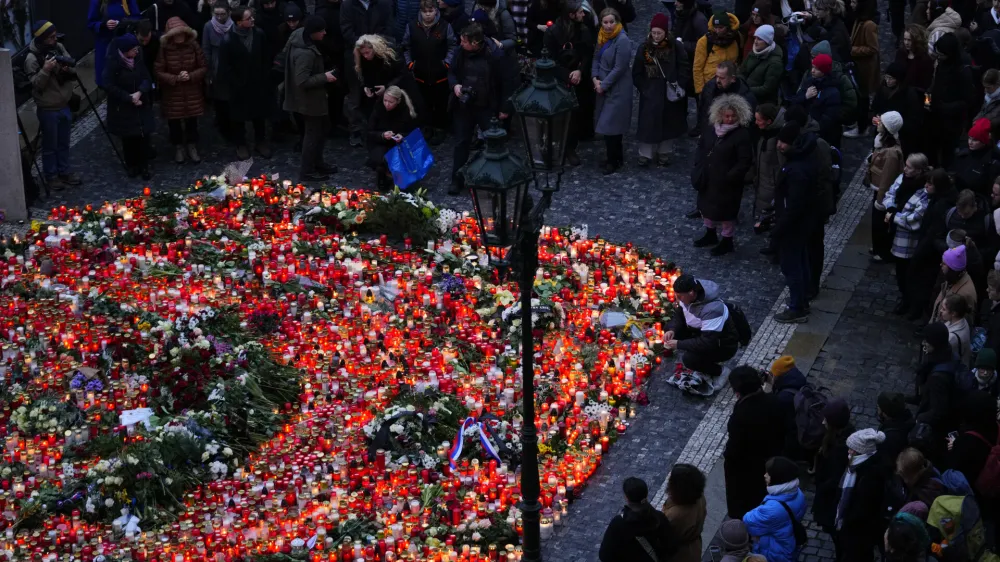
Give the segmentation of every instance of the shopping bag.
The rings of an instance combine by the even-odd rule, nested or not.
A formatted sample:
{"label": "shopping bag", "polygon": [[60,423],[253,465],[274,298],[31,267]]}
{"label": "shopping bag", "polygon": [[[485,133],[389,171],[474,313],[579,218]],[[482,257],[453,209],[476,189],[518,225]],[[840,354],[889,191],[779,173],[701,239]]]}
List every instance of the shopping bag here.
{"label": "shopping bag", "polygon": [[430,148],[424,138],[420,129],[416,129],[404,138],[402,142],[388,151],[385,156],[388,168],[391,173],[394,183],[401,191],[424,178],[434,163],[434,158]]}

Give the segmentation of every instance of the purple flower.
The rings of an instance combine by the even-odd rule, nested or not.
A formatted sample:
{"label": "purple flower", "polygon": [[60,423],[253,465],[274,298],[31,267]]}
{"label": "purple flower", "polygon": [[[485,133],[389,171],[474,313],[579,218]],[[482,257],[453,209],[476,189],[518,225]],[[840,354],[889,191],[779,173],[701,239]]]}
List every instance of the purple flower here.
{"label": "purple flower", "polygon": [[101,381],[97,379],[94,379],[89,381],[86,385],[86,390],[92,392],[99,392],[103,390],[103,385]]}
{"label": "purple flower", "polygon": [[70,388],[75,390],[80,388],[84,383],[86,379],[82,373],[77,372],[71,380],[70,383]]}

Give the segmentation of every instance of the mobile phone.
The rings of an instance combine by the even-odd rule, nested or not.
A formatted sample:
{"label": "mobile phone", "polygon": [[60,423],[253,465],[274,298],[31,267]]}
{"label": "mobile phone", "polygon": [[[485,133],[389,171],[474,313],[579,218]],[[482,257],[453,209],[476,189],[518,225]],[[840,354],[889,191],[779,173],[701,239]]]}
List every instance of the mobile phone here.
{"label": "mobile phone", "polygon": [[958,433],[957,431],[953,431],[948,433],[947,438],[952,441],[953,441],[958,438]]}

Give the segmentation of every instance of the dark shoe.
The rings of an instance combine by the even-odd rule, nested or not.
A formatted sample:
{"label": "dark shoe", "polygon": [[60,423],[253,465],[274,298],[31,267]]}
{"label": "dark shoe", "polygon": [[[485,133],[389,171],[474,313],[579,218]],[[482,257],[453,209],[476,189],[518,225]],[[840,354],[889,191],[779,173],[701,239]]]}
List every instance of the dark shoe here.
{"label": "dark shoe", "polygon": [[605,165],[605,166],[602,172],[603,175],[610,175],[616,173],[621,167],[621,165],[616,165],[609,163]]}
{"label": "dark shoe", "polygon": [[179,145],[175,147],[175,158],[174,160],[176,164],[184,164],[186,156],[185,151],[183,146]]}
{"label": "dark shoe", "polygon": [[689,219],[695,219],[702,218],[702,214],[700,210],[698,209],[694,209],[686,214],[685,217]]}
{"label": "dark shoe", "polygon": [[129,167],[126,173],[128,178],[134,178],[138,177],[140,172],[138,168],[134,167]]}
{"label": "dark shoe", "polygon": [[82,180],[78,174],[72,173],[65,174],[59,174],[58,179],[63,183],[69,186],[78,186],[83,184]]}
{"label": "dark shoe", "polygon": [[151,171],[149,167],[145,167],[147,168],[142,169],[140,173],[141,177],[144,181],[148,181],[150,180],[152,176]]}
{"label": "dark shoe", "polygon": [[351,147],[362,147],[363,145],[361,134],[359,131],[354,131],[350,133],[349,139],[349,143]]}
{"label": "dark shoe", "polygon": [[249,148],[245,145],[239,145],[237,148],[237,156],[239,160],[246,160],[250,158],[250,153]]}
{"label": "dark shoe", "polygon": [[258,141],[255,145],[255,150],[262,158],[267,159],[271,158],[272,154],[269,144],[265,141]]}
{"label": "dark shoe", "polygon": [[913,336],[914,337],[919,339],[923,338],[926,326],[926,325],[915,329],[912,334]]}
{"label": "dark shoe", "polygon": [[201,159],[195,144],[192,143],[187,145],[187,154],[190,160],[194,163],[200,163]]}
{"label": "dark shoe", "polygon": [[309,182],[324,181],[330,177],[327,174],[317,171],[309,173],[301,174],[300,177],[300,181],[311,181]]}
{"label": "dark shoe", "polygon": [[327,174],[334,174],[338,172],[338,167],[334,165],[329,165],[324,163],[316,164],[316,171],[320,173]]}
{"label": "dark shoe", "polygon": [[904,402],[911,405],[919,405],[921,401],[920,396],[916,395],[909,395],[904,398]]}
{"label": "dark shoe", "polygon": [[62,191],[66,189],[70,186],[61,179],[62,178],[56,177],[51,178],[47,179],[46,183],[51,191]]}
{"label": "dark shoe", "polygon": [[911,311],[909,315],[907,316],[907,320],[911,321],[911,322],[920,320],[923,315],[919,308]]}
{"label": "dark shoe", "polygon": [[715,229],[706,229],[705,234],[694,241],[693,246],[699,248],[713,246],[719,244],[719,239]]}
{"label": "dark shoe", "polygon": [[798,311],[791,308],[784,308],[786,309],[774,315],[774,319],[776,322],[785,324],[792,323],[804,323],[808,321],[808,312],[804,311]]}
{"label": "dark shoe", "polygon": [[570,152],[572,153],[567,154],[565,158],[567,163],[572,167],[581,166],[581,161],[575,152]]}
{"label": "dark shoe", "polygon": [[893,314],[898,315],[905,315],[909,310],[907,303],[902,301],[896,305],[893,310]]}
{"label": "dark shoe", "polygon": [[759,235],[771,229],[772,223],[770,219],[762,218],[756,221],[753,227],[754,233]]}
{"label": "dark shoe", "polygon": [[699,127],[695,124],[688,132],[688,136],[691,137],[698,137],[701,135],[701,131]]}
{"label": "dark shoe", "polygon": [[721,240],[709,253],[713,256],[720,256],[734,252],[735,249],[732,237],[722,237]]}
{"label": "dark shoe", "polygon": [[664,154],[660,154],[657,158],[657,162],[659,166],[664,167],[668,167],[671,163],[671,159],[669,155]]}
{"label": "dark shoe", "polygon": [[807,302],[810,302],[818,298],[819,294],[819,290],[815,289],[806,294],[806,298]]}
{"label": "dark shoe", "polygon": [[641,155],[638,159],[638,165],[641,167],[648,167],[652,159],[642,156]]}
{"label": "dark shoe", "polygon": [[462,186],[458,181],[453,181],[448,191],[448,195],[456,196],[461,194],[463,190]]}
{"label": "dark shoe", "polygon": [[300,153],[302,148],[302,144],[301,141],[296,141],[296,142],[293,147],[293,151],[296,153]]}
{"label": "dark shoe", "polygon": [[769,246],[765,246],[765,247],[760,249],[759,252],[761,255],[768,256],[775,256],[776,252],[773,248]]}

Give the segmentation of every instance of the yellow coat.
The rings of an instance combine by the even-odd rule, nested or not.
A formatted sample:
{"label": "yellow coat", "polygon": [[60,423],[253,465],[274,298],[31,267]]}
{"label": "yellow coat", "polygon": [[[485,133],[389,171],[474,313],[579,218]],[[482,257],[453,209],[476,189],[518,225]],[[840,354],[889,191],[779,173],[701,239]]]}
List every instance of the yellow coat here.
{"label": "yellow coat", "polygon": [[[693,74],[694,89],[697,94],[701,93],[705,84],[713,78],[718,64],[724,61],[731,61],[738,63],[741,42],[738,36],[728,47],[713,46],[712,51],[708,53],[708,41],[707,36],[702,36],[697,42],[694,55]],[[739,19],[734,15],[727,12],[730,22],[730,28],[735,33],[739,34]]]}

